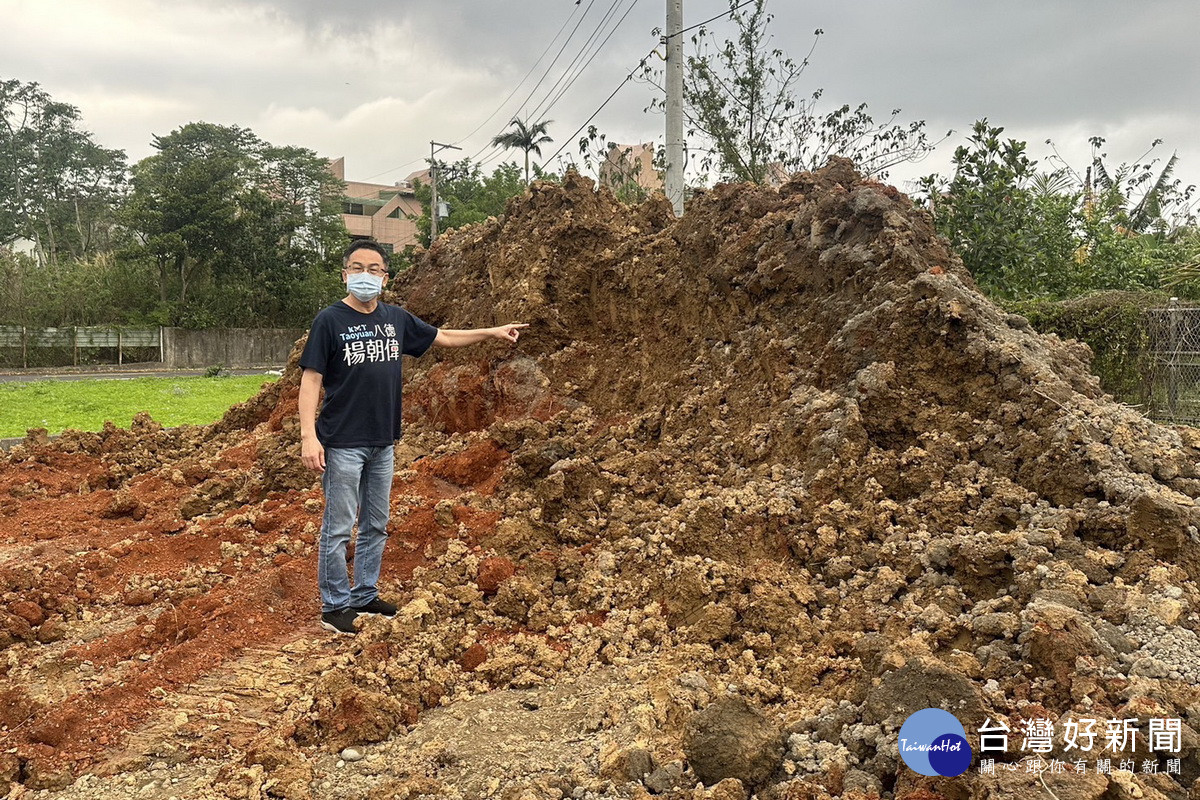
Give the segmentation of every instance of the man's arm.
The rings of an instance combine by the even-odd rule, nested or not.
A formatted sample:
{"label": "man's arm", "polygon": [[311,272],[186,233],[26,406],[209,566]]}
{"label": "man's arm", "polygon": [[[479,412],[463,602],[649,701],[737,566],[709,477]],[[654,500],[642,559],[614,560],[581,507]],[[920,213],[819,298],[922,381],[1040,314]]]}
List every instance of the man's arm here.
{"label": "man's arm", "polygon": [[460,347],[475,344],[490,338],[497,338],[515,343],[519,336],[519,330],[528,326],[529,324],[511,323],[506,325],[490,328],[458,330],[439,329],[433,344],[445,347]]}
{"label": "man's arm", "polygon": [[323,374],[307,368],[302,371],[298,400],[298,409],[301,433],[302,459],[305,466],[323,474],[325,467],[325,458],[324,449],[317,437],[316,430],[317,409],[322,383]]}

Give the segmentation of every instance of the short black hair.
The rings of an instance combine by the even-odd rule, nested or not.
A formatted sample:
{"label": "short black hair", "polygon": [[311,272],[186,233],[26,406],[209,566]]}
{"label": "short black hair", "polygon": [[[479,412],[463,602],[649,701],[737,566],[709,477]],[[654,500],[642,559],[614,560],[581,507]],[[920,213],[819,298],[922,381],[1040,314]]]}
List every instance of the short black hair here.
{"label": "short black hair", "polygon": [[351,255],[358,250],[363,249],[367,249],[379,254],[385,267],[389,267],[389,255],[382,245],[372,239],[358,239],[351,242],[345,250],[343,254],[343,263],[348,263]]}

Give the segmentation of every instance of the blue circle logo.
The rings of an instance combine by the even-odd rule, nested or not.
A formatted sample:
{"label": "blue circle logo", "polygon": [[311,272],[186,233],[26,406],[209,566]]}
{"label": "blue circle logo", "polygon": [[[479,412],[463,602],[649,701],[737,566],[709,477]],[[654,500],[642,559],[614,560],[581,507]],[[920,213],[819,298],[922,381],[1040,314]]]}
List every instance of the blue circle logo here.
{"label": "blue circle logo", "polygon": [[953,715],[943,709],[925,708],[910,715],[902,726],[899,733],[899,750],[903,761],[910,768],[921,775],[953,777],[960,775],[968,769],[973,757],[973,753],[966,739],[964,727]]}

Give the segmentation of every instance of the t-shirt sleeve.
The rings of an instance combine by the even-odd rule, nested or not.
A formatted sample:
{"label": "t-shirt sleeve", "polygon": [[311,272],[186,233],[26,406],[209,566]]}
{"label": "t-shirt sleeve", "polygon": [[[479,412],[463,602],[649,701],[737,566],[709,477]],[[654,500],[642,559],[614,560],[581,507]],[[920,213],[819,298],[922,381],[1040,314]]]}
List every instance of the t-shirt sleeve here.
{"label": "t-shirt sleeve", "polygon": [[416,357],[424,354],[433,343],[438,333],[438,329],[406,311],[403,311],[404,325],[403,350],[404,354]]}
{"label": "t-shirt sleeve", "polygon": [[312,325],[299,363],[302,368],[311,369],[323,375],[326,373],[327,363],[331,348],[329,346],[331,330],[331,325],[328,314],[318,314]]}

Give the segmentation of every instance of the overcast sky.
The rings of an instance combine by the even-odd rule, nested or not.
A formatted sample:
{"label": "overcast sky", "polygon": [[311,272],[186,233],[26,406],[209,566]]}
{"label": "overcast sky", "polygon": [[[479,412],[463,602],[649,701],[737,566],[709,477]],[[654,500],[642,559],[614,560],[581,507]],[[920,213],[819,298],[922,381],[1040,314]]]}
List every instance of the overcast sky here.
{"label": "overcast sky", "polygon": [[[601,39],[629,12],[574,84],[536,118],[552,118],[547,158],[578,129],[657,42],[651,30],[663,24],[664,0],[374,0],[222,0],[154,2],[147,0],[0,0],[0,77],[39,82],[54,97],[80,107],[85,127],[105,146],[124,149],[132,162],[151,153],[151,138],[197,120],[246,126],[271,143],[303,145],[329,157],[346,156],[346,178],[390,182],[424,166],[431,140],[460,143],[463,155],[486,157],[488,140],[503,129],[537,85],[523,115],[537,108],[611,8]],[[931,133],[956,132],[924,162],[895,169],[890,179],[902,188],[915,175],[949,171],[951,153],[981,116],[1028,143],[1034,157],[1048,156],[1047,138],[1080,170],[1087,165],[1090,135],[1104,136],[1113,161],[1136,159],[1159,137],[1163,156],[1179,152],[1178,176],[1200,184],[1200,4],[1195,0],[1006,0],[769,0],[775,43],[799,61],[809,50],[816,27],[824,30],[801,86],[802,94],[823,87],[826,106],[867,102],[877,118],[901,107],[901,120],[925,119]],[[593,122],[612,140],[630,142],[662,139],[662,116],[644,113],[655,89],[631,81]],[[728,10],[726,0],[684,0],[686,26]],[[720,35],[733,31],[727,19],[710,25]]]}

